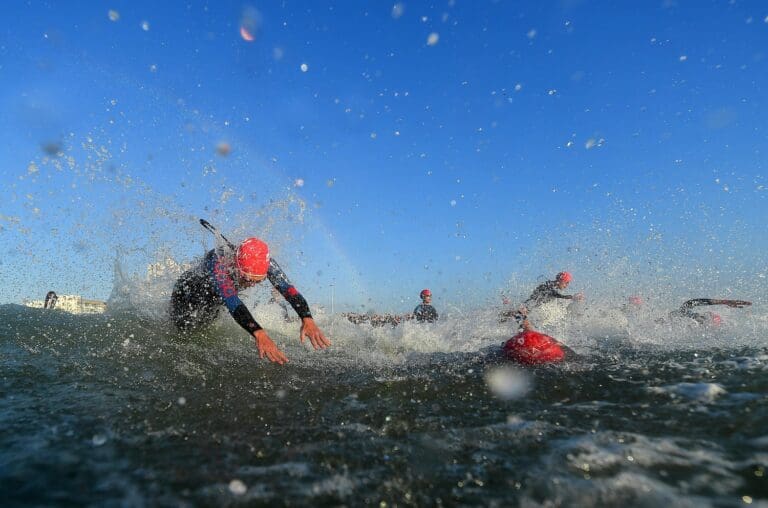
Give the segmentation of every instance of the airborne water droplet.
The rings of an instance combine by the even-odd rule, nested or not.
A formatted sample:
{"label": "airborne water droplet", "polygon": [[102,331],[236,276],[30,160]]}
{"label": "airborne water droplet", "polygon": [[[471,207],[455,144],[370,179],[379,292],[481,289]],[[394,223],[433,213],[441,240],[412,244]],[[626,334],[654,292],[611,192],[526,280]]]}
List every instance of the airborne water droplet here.
{"label": "airborne water droplet", "polygon": [[247,487],[240,479],[235,479],[229,482],[229,489],[233,494],[238,495],[244,495],[247,491]]}

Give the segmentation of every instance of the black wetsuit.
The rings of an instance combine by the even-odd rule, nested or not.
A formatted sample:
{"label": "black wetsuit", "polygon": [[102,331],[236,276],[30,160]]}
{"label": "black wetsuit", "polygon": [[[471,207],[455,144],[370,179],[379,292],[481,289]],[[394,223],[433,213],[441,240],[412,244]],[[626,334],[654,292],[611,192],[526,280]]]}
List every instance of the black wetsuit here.
{"label": "black wetsuit", "polygon": [[557,281],[548,281],[535,288],[531,295],[523,304],[529,309],[533,308],[557,299],[573,299],[573,295],[566,295],[559,293],[557,286]]}
{"label": "black wetsuit", "polygon": [[[243,289],[239,284],[232,253],[220,254],[211,249],[196,266],[183,273],[175,284],[171,299],[171,317],[176,327],[181,330],[191,330],[211,323],[217,316],[222,305],[225,305],[232,316],[238,324],[251,334],[261,328],[238,296],[238,290]],[[292,307],[301,318],[312,317],[306,300],[290,282],[285,274],[273,259],[270,260],[267,278]]]}
{"label": "black wetsuit", "polygon": [[694,320],[700,324],[705,324],[711,321],[711,317],[692,311],[693,307],[707,305],[716,305],[721,303],[721,300],[701,298],[699,299],[692,299],[683,303],[679,309],[670,313],[670,317],[686,317]]}
{"label": "black wetsuit", "polygon": [[46,296],[44,304],[44,309],[54,309],[57,302],[58,298],[57,294],[53,291],[49,291],[46,295]]}
{"label": "black wetsuit", "polygon": [[435,308],[431,305],[422,303],[415,308],[413,312],[415,319],[419,322],[426,322],[430,323],[435,322],[438,318],[438,314]]}
{"label": "black wetsuit", "polygon": [[[557,281],[548,281],[536,287],[530,296],[523,304],[527,311],[546,303],[550,302],[556,299],[574,299],[573,295],[566,295],[559,293],[557,286]],[[513,317],[520,325],[528,315],[518,310],[508,309],[503,311],[499,315],[499,322],[504,323]]]}

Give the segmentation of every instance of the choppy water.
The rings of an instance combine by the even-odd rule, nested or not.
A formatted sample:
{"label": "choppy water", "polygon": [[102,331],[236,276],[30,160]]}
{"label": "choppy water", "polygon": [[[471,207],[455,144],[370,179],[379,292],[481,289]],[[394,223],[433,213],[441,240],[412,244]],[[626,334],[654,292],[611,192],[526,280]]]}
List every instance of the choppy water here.
{"label": "choppy water", "polygon": [[673,340],[660,329],[647,330],[646,336],[615,338],[586,337],[571,344],[584,358],[569,365],[512,371],[495,354],[508,330],[483,314],[450,317],[436,325],[376,329],[354,326],[338,316],[318,318],[319,324],[335,342],[330,350],[317,353],[299,345],[297,324],[281,323],[277,309],[262,308],[258,316],[292,361],[283,367],[262,362],[247,335],[224,319],[205,333],[183,340],[158,321],[109,315],[85,317],[8,305],[0,307],[0,488],[5,506],[83,505],[130,506],[187,505],[570,506],[708,506],[768,505],[768,351],[764,323],[754,318],[748,327],[720,329],[714,336],[690,331],[686,340]]}

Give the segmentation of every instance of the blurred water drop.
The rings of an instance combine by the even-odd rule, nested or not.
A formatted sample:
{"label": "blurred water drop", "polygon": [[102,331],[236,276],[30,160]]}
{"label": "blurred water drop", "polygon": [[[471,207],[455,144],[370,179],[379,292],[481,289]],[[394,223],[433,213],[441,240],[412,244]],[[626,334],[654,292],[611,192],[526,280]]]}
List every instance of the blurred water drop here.
{"label": "blurred water drop", "polygon": [[104,445],[107,441],[107,437],[105,435],[101,434],[95,434],[92,438],[92,444],[97,447],[100,446]]}
{"label": "blurred water drop", "polygon": [[430,33],[427,39],[427,45],[431,46],[435,46],[438,43],[439,39],[439,35],[437,32],[434,32]]}
{"label": "blurred water drop", "polygon": [[228,156],[231,152],[231,146],[228,142],[224,141],[222,141],[217,144],[216,149],[217,154],[223,157],[224,157]]}
{"label": "blurred water drop", "polygon": [[229,482],[229,491],[235,495],[244,495],[247,491],[247,487],[240,479],[235,479]]}
{"label": "blurred water drop", "polygon": [[242,26],[240,28],[240,34],[242,39],[248,42],[252,42],[255,40],[255,36],[249,32],[247,28]]}
{"label": "blurred water drop", "polygon": [[528,375],[522,370],[507,366],[492,369],[486,372],[485,379],[487,385],[494,395],[503,400],[510,400],[519,398],[524,396],[531,390],[531,382]]}
{"label": "blurred water drop", "polygon": [[41,147],[44,153],[49,156],[53,157],[57,157],[61,155],[63,151],[62,146],[60,142],[52,141],[42,143]]}
{"label": "blurred water drop", "polygon": [[299,178],[294,181],[294,186],[297,187],[303,187],[305,182],[304,181],[302,178]]}
{"label": "blurred water drop", "polygon": [[391,14],[392,18],[397,19],[398,19],[404,14],[405,8],[404,4],[402,2],[398,2],[393,6]]}
{"label": "blurred water drop", "polygon": [[308,71],[308,64],[304,63],[303,62],[300,66],[301,71],[305,73]]}
{"label": "blurred water drop", "polygon": [[114,10],[109,10],[108,12],[108,16],[111,21],[115,22],[119,20],[120,19],[120,15],[118,11]]}
{"label": "blurred water drop", "polygon": [[251,6],[247,6],[243,9],[240,21],[240,34],[242,39],[248,42],[253,42],[260,35],[262,23],[262,18],[260,12],[255,8]]}
{"label": "blurred water drop", "polygon": [[149,31],[150,27],[150,25],[148,21],[145,20],[141,22],[141,27],[143,31]]}

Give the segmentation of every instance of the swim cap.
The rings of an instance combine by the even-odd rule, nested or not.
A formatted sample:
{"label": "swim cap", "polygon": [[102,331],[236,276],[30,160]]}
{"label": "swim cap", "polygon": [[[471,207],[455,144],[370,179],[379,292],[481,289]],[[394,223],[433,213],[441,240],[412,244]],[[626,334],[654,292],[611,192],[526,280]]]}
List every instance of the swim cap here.
{"label": "swim cap", "polygon": [[638,296],[630,296],[628,300],[630,304],[637,306],[640,306],[644,304],[642,297]]}
{"label": "swim cap", "polygon": [[723,324],[723,320],[721,316],[718,314],[711,312],[708,313],[709,321],[708,325],[709,324],[712,326],[720,326]]}
{"label": "swim cap", "polygon": [[556,279],[558,281],[569,283],[572,281],[572,276],[569,272],[565,271],[564,271],[557,274]]}
{"label": "swim cap", "polygon": [[266,275],[269,267],[269,249],[266,243],[259,239],[251,237],[243,241],[238,248],[236,254],[236,265],[241,274],[247,277],[258,277]]}
{"label": "swim cap", "polygon": [[420,294],[420,297],[431,296],[433,295],[429,289],[423,289]]}

